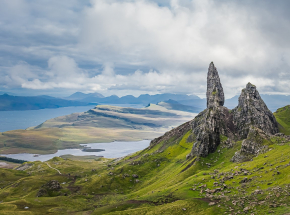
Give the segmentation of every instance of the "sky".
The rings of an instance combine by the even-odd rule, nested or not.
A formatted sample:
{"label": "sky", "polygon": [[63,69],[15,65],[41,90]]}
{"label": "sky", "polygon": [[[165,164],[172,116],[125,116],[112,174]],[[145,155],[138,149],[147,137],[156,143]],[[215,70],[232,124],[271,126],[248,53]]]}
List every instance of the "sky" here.
{"label": "sky", "polygon": [[20,95],[39,95],[66,96],[78,91],[86,93],[98,92],[106,96],[113,95],[121,96],[130,94],[136,96],[143,94],[171,93],[194,94],[204,98],[206,91],[206,77],[209,64],[213,61],[218,71],[227,99],[239,94],[248,82],[255,84],[261,94],[290,94],[290,23],[290,0],[273,1],[269,0],[170,0],[61,0],[0,0],[0,91]]}

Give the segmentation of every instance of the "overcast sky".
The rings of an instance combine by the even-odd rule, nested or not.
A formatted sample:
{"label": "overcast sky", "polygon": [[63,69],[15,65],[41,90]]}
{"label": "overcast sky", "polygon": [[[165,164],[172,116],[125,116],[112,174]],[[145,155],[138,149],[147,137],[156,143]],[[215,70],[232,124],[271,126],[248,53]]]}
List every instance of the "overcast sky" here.
{"label": "overcast sky", "polygon": [[107,95],[115,94],[120,96],[130,94],[137,95],[145,93],[176,93],[195,94],[201,97],[205,97],[207,68],[212,60],[219,72],[226,98],[239,94],[248,82],[254,83],[262,94],[290,94],[290,23],[290,0],[242,0],[174,0],[170,1],[162,0],[51,0],[0,0],[0,92],[10,92],[18,94],[43,94],[65,96],[77,91],[88,92],[97,92]]}

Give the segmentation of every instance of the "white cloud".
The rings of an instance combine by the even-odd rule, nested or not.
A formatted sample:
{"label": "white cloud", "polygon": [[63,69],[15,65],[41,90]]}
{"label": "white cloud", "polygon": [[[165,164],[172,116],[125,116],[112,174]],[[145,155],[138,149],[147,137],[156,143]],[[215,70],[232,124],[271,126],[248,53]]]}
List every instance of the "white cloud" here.
{"label": "white cloud", "polygon": [[[205,96],[206,84],[206,75],[208,64],[213,60],[218,69],[227,97],[234,96],[248,82],[256,84],[261,92],[269,93],[274,92],[286,93],[290,91],[287,81],[290,77],[289,73],[290,49],[289,34],[290,18],[287,14],[287,1],[280,1],[276,4],[271,1],[255,2],[246,1],[188,0],[171,0],[169,7],[165,1],[133,0],[92,0],[91,4],[81,4],[78,0],[70,1],[20,1],[18,5],[8,1],[3,1],[8,11],[0,10],[1,23],[0,28],[12,35],[13,42],[7,41],[0,46],[0,57],[2,51],[11,55],[12,60],[0,59],[1,63],[23,60],[29,62],[5,66],[5,86],[20,86],[33,89],[50,89],[59,88],[122,94],[147,92],[152,93],[161,92],[192,93]],[[103,65],[103,68],[87,68],[85,64],[98,65]],[[19,40],[19,44],[15,44],[16,39],[21,31],[22,35]],[[135,68],[134,71],[124,72],[125,68]],[[33,61],[39,61],[41,65],[35,65]],[[119,68],[123,68],[123,72],[119,72]]]}

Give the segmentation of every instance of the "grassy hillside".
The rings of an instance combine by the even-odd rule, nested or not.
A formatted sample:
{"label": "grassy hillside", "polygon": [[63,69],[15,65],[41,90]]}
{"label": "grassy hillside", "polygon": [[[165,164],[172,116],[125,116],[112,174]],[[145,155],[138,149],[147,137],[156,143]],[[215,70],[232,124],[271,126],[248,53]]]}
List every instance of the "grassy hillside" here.
{"label": "grassy hillside", "polygon": [[281,132],[286,134],[289,135],[290,135],[290,105],[284,107],[277,109],[277,110],[274,114],[279,124],[279,128]]}
{"label": "grassy hillside", "polygon": [[[280,137],[273,137],[268,143],[270,148],[267,152],[256,157],[251,161],[240,163],[229,162],[236,151],[240,149],[242,142],[236,142],[232,147],[228,148],[222,142],[217,151],[204,158],[194,158],[187,160],[186,155],[190,153],[195,137],[191,135],[190,123],[186,123],[153,142],[147,149],[121,159],[101,159],[85,161],[77,161],[68,159],[54,158],[47,163],[37,162],[27,163],[22,166],[23,171],[0,169],[1,178],[0,183],[0,200],[4,202],[0,203],[0,209],[2,214],[136,214],[237,214],[285,214],[290,211],[290,157],[290,143]],[[36,197],[50,180],[58,180],[62,188],[56,191],[50,190],[41,197]],[[60,171],[61,175],[50,166]],[[225,142],[227,138],[222,138]]]}
{"label": "grassy hillside", "polygon": [[16,130],[0,133],[0,154],[21,153],[38,153],[36,154],[55,153],[58,149],[73,148],[78,148],[80,143],[111,142],[116,140],[121,141],[133,141],[156,138],[172,128],[172,126],[177,126],[185,122],[194,118],[195,114],[179,111],[167,110],[166,108],[156,105],[150,105],[149,107],[140,109],[132,108],[124,108],[105,105],[101,105],[84,113],[76,113],[48,120],[40,125],[26,130]]}

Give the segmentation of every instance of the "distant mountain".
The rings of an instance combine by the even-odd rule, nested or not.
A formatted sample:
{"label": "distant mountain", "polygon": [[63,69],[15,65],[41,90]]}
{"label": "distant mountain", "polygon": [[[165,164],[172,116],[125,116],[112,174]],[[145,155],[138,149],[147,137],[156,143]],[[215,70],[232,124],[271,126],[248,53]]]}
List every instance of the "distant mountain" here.
{"label": "distant mountain", "polygon": [[85,102],[93,102],[96,100],[94,99],[100,98],[104,98],[104,96],[102,94],[98,93],[90,93],[86,94],[81,92],[77,92],[73,94],[68,97],[67,97],[64,99],[71,100],[77,100]]}
{"label": "distant mountain", "polygon": [[167,108],[165,109],[173,110],[177,110],[189,112],[196,113],[198,113],[204,109],[202,109],[197,107],[186,105],[181,104],[178,102],[174,100],[170,99],[168,100],[163,102],[159,102],[158,105]]}
{"label": "distant mountain", "polygon": [[170,93],[151,95],[147,94],[143,94],[138,97],[135,97],[131,95],[128,95],[121,97],[114,95],[108,97],[104,97],[100,94],[97,93],[93,94],[85,94],[78,92],[66,98],[65,99],[91,103],[110,104],[141,104],[146,105],[150,103],[156,104],[163,101],[173,100],[179,102],[179,103],[185,105],[189,105],[186,103],[190,103],[190,106],[194,106],[203,109],[205,108],[205,100],[201,99],[197,96],[193,95],[177,94],[170,94]]}
{"label": "distant mountain", "polygon": [[[273,112],[274,112],[279,108],[290,104],[290,96],[282,95],[271,95],[261,94],[261,96],[264,101],[269,109]],[[238,104],[238,100],[239,96],[234,96],[233,98],[225,100],[225,106],[226,106],[231,109],[235,108]]]}
{"label": "distant mountain", "polygon": [[4,91],[0,91],[0,95],[8,94],[11,95],[15,95],[15,94],[8,92]]}
{"label": "distant mountain", "polygon": [[0,111],[22,110],[33,110],[49,108],[55,108],[73,106],[81,106],[88,105],[88,103],[76,101],[71,101],[52,97],[48,96],[13,96],[6,94],[2,95],[0,95]]}

